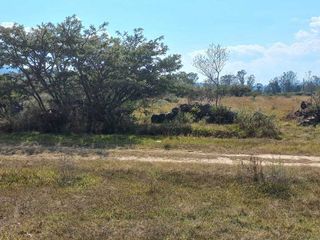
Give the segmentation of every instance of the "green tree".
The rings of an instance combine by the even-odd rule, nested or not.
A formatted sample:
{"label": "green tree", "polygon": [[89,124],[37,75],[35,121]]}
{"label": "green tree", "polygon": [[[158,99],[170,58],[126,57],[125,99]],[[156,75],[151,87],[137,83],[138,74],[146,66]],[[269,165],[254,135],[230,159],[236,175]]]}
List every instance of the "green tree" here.
{"label": "green tree", "polygon": [[279,82],[281,89],[281,91],[285,93],[289,92],[293,92],[296,91],[297,83],[297,74],[292,71],[287,71],[289,72],[284,72],[282,76],[280,77]]}
{"label": "green tree", "polygon": [[269,93],[274,94],[281,93],[281,88],[279,83],[279,79],[278,78],[274,78],[274,79],[270,81],[266,88],[266,91]]}
{"label": "green tree", "polygon": [[241,85],[245,85],[245,77],[247,73],[245,70],[241,70],[237,72],[237,77],[240,84]]}
{"label": "green tree", "polygon": [[123,128],[141,99],[151,98],[159,96],[171,86],[175,75],[181,66],[180,55],[167,55],[168,48],[163,42],[163,37],[152,40],[148,40],[144,37],[142,29],[135,29],[133,34],[121,33],[113,37],[108,34],[105,23],[98,27],[92,26],[85,28],[80,20],[74,16],[67,18],[61,23],[55,25],[51,23],[41,24],[27,32],[22,25],[15,24],[12,28],[0,27],[0,67],[8,66],[18,72],[14,76],[17,87],[23,91],[26,96],[35,99],[42,116],[47,116],[55,122],[53,115],[64,120],[63,123],[70,128],[76,124],[81,124],[89,132],[112,132]]}

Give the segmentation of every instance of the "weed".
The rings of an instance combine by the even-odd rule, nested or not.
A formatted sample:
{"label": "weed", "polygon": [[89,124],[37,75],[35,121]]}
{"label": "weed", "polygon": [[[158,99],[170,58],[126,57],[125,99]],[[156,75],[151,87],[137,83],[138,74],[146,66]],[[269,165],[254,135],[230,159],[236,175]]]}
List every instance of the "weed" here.
{"label": "weed", "polygon": [[164,149],[167,150],[171,150],[172,149],[172,145],[170,144],[164,144]]}
{"label": "weed", "polygon": [[277,162],[267,166],[263,165],[263,161],[254,157],[250,157],[249,161],[241,161],[240,166],[238,171],[238,175],[241,182],[254,183],[262,193],[266,194],[273,197],[280,198],[288,198],[292,195],[290,178],[287,171],[281,162]]}

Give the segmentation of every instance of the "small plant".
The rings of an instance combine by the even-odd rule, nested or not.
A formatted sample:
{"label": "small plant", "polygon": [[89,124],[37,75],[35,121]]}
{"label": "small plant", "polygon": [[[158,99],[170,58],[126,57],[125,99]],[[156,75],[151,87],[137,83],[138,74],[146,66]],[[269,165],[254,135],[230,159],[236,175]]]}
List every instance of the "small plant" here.
{"label": "small plant", "polygon": [[240,166],[240,177],[242,181],[247,181],[251,182],[251,181],[260,183],[264,181],[264,170],[262,164],[262,160],[254,157],[250,157],[249,161],[245,162],[246,161],[241,161]]}
{"label": "small plant", "polygon": [[242,183],[251,183],[255,184],[259,191],[272,197],[283,198],[288,198],[292,195],[291,192],[291,186],[290,188],[291,183],[286,169],[281,162],[268,165],[264,165],[262,160],[254,157],[250,157],[249,161],[241,161],[239,171],[239,177]]}
{"label": "small plant", "polygon": [[159,190],[158,177],[159,179],[158,173],[154,171],[152,171],[148,174],[148,178],[149,182],[148,180],[149,185],[147,193],[151,195],[152,195],[156,194]]}
{"label": "small plant", "polygon": [[194,117],[191,113],[187,113],[179,112],[176,116],[174,120],[172,121],[176,124],[188,124],[194,122]]}
{"label": "small plant", "polygon": [[164,149],[167,150],[171,150],[172,149],[172,145],[170,144],[164,144]]}

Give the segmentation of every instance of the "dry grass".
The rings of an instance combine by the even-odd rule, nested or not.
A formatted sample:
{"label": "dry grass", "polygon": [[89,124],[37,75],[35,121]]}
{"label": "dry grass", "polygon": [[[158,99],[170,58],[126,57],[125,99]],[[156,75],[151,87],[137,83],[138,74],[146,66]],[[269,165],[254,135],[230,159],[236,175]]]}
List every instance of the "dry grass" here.
{"label": "dry grass", "polygon": [[[114,135],[56,135],[32,133],[4,134],[0,135],[0,151],[3,157],[0,161],[0,240],[17,239],[320,239],[320,168],[291,168],[280,166],[262,167],[257,161],[251,165],[234,166],[172,163],[144,163],[120,161],[113,161],[107,150],[113,148],[141,148],[145,150],[155,148],[167,149],[169,154],[171,149],[201,150],[205,152],[228,153],[269,153],[319,155],[320,128],[309,128],[297,127],[296,123],[285,119],[286,115],[298,106],[303,97],[260,97],[254,98],[224,98],[225,104],[235,109],[261,110],[269,114],[275,114],[282,133],[282,140],[190,137],[157,137]],[[157,112],[170,109],[174,104],[158,106]],[[225,126],[211,126],[223,132]]]}
{"label": "dry grass", "polygon": [[235,166],[188,164],[155,164],[128,162],[117,162],[110,160],[79,160],[62,156],[57,160],[43,159],[39,161],[17,159],[8,161],[1,161],[0,180],[0,239],[318,239],[320,232],[320,170],[307,168],[300,169],[288,168],[291,178],[285,196],[275,194],[264,184],[252,181],[240,181],[239,177],[246,176],[246,173],[239,175],[239,168]]}
{"label": "dry grass", "polygon": [[[242,139],[230,138],[237,129],[233,126],[209,125],[203,126],[200,124],[193,124],[193,129],[197,132],[206,133],[212,136],[217,136],[220,138],[186,137],[170,137],[144,138],[134,147],[153,148],[157,148],[165,145],[169,145],[173,148],[192,149],[217,152],[222,153],[247,153],[251,154],[262,153],[287,154],[304,155],[320,155],[320,150],[319,146],[320,138],[320,127],[306,127],[298,126],[296,121],[287,119],[287,116],[299,109],[301,101],[309,99],[307,96],[258,96],[256,97],[227,97],[222,99],[222,104],[231,108],[236,111],[261,111],[266,114],[275,116],[277,124],[281,132],[281,140],[259,139]],[[183,98],[176,103],[158,104],[154,105],[150,112],[167,112],[178,104],[186,102]]]}
{"label": "dry grass", "polygon": [[244,109],[254,111],[258,110],[268,114],[277,116],[277,118],[281,120],[285,118],[289,113],[296,111],[299,107],[301,102],[308,99],[310,97],[302,96],[291,96],[287,97],[283,96],[259,96],[255,97],[228,97],[223,99],[222,103],[227,106],[229,106],[236,110],[242,110]]}
{"label": "dry grass", "polygon": [[[235,110],[261,111],[268,114],[277,116],[280,119],[284,118],[291,112],[296,111],[299,107],[301,102],[309,99],[311,97],[303,96],[261,96],[253,97],[226,97],[222,99],[222,104]],[[180,99],[176,102],[162,102],[153,104],[149,111],[157,114],[162,113],[170,112],[172,108],[176,106],[188,102],[184,99]]]}

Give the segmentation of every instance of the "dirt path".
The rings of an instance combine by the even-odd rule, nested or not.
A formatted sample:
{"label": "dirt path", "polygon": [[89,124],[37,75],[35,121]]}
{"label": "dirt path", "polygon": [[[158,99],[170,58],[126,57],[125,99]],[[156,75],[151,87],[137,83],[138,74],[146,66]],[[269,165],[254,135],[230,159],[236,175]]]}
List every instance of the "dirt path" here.
{"label": "dirt path", "polygon": [[237,154],[225,154],[202,152],[198,151],[176,150],[144,149],[128,149],[108,150],[101,152],[99,152],[89,149],[80,152],[75,149],[66,149],[62,152],[43,152],[32,154],[19,153],[9,154],[0,153],[0,163],[7,160],[23,160],[29,162],[34,161],[49,160],[53,161],[58,160],[66,160],[71,159],[75,161],[86,160],[109,160],[128,161],[151,162],[162,162],[185,163],[214,164],[229,164],[227,165],[238,164],[241,162],[247,162],[251,159],[261,160],[264,165],[276,163],[281,163],[286,166],[303,166],[320,167],[320,156],[308,156],[286,155],[264,154],[255,155]]}
{"label": "dirt path", "polygon": [[263,164],[281,163],[286,166],[305,166],[320,167],[320,156],[308,156],[286,155],[264,154],[255,155],[237,154],[224,154],[201,152],[196,151],[174,150],[125,150],[112,151],[110,154],[110,158],[117,160],[121,160],[126,161],[130,160],[134,161],[151,162],[168,162],[191,163],[221,164],[238,164],[242,161],[243,162],[247,162],[251,159],[261,160]]}

